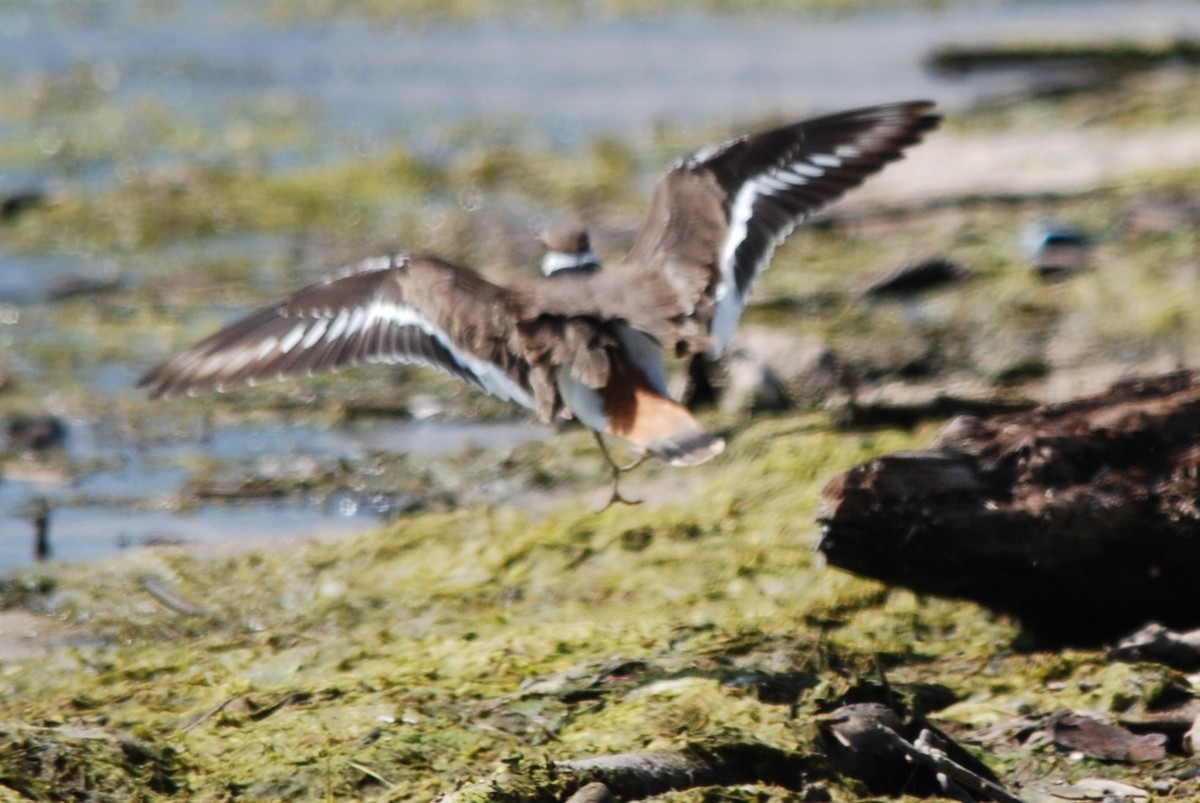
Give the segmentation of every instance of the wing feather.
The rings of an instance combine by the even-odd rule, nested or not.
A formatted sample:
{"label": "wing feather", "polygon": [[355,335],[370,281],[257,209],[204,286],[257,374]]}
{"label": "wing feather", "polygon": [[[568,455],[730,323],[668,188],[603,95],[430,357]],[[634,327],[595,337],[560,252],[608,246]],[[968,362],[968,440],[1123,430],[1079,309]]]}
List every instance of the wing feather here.
{"label": "wing feather", "polygon": [[683,158],[657,183],[648,217],[624,264],[627,269],[647,270],[676,291],[675,315],[698,322],[708,335],[707,348],[716,356],[727,345],[755,282],[768,265],[774,251],[799,223],[900,156],[940,121],[929,102],[917,101],[858,109],[789,125],[755,135],[740,137]]}
{"label": "wing feather", "polygon": [[473,272],[429,257],[401,257],[371,259],[297,292],[279,304],[259,309],[149,371],[140,381],[155,397],[224,389],[269,378],[324,371],[364,363],[412,363],[438,368],[497,396],[532,408],[536,407],[528,381],[529,365],[512,345],[518,300],[515,292],[487,281]]}

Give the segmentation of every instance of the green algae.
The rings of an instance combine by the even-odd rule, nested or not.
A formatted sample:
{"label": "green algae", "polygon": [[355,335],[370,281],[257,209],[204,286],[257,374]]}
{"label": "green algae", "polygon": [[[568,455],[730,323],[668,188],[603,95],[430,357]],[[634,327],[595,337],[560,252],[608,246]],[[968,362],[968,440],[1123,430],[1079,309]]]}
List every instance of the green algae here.
{"label": "green algae", "polygon": [[1156,129],[1196,122],[1200,106],[1200,79],[1194,69],[1166,69],[1120,75],[1098,74],[1097,82],[1073,91],[1048,92],[1041,96],[1021,98],[1019,102],[999,102],[984,105],[969,114],[947,121],[950,128],[962,130],[1047,130],[1066,127],[1096,128],[1103,127],[1129,131]]}
{"label": "green algae", "polygon": [[67,726],[19,727],[0,730],[0,786],[24,800],[50,801],[63,799],[65,788],[85,791],[89,799],[101,801],[144,800],[173,795],[182,791],[181,781],[187,771],[171,747],[149,743],[100,728],[80,728]]}
{"label": "green algae", "polygon": [[[834,434],[798,435],[777,424],[747,431],[740,448],[754,454],[754,474],[773,487],[714,494],[747,459],[740,456],[669,505],[618,510],[600,518],[573,505],[540,518],[509,509],[415,516],[363,540],[212,561],[159,549],[61,576],[42,601],[48,612],[103,632],[113,646],[77,651],[48,663],[7,674],[3,707],[18,704],[24,720],[94,725],[98,716],[115,732],[134,727],[185,757],[191,794],[209,798],[230,785],[253,797],[318,796],[330,784],[336,796],[355,796],[381,784],[358,765],[388,780],[388,795],[426,797],[471,774],[486,774],[515,750],[554,759],[618,750],[671,748],[710,740],[761,740],[785,750],[796,747],[788,706],[765,704],[724,681],[790,645],[797,655],[818,652],[818,641],[795,630],[808,615],[830,623],[880,599],[878,586],[812,570],[811,514],[819,463],[839,451]],[[523,682],[568,671],[593,675],[627,661],[640,661],[665,678],[660,684],[600,682],[583,694],[521,688]],[[140,591],[139,579],[149,572],[206,610],[206,617],[182,616]],[[794,496],[777,468],[784,461],[800,461],[809,480]],[[771,513],[750,513],[762,498],[786,497]],[[793,535],[760,521],[794,518]],[[876,449],[901,446],[907,436],[877,438]]]}
{"label": "green algae", "polygon": [[[547,771],[550,762],[607,753],[752,745],[811,758],[814,719],[864,683],[942,684],[955,701],[934,715],[963,732],[1066,708],[1135,717],[1188,688],[1181,677],[1158,666],[1111,664],[1098,651],[1021,651],[1017,625],[970,604],[919,596],[822,567],[816,562],[814,511],[821,486],[838,472],[881,453],[928,445],[938,427],[844,433],[825,413],[803,411],[773,416],[714,415],[709,421],[732,436],[725,456],[686,472],[650,465],[625,481],[646,505],[592,513],[604,468],[584,431],[566,427],[549,443],[466,451],[419,467],[404,459],[372,454],[358,465],[279,481],[269,492],[302,495],[365,480],[424,493],[467,488],[501,471],[519,491],[545,491],[551,500],[536,508],[447,502],[352,540],[206,557],[163,547],[84,567],[53,565],[16,573],[0,584],[1,607],[31,609],[87,629],[94,639],[0,671],[0,789],[30,799],[427,799],[477,780],[506,778],[516,799],[555,799],[564,786]],[[41,410],[44,399],[76,414],[109,414],[143,437],[177,437],[197,420],[337,422],[404,409],[406,394],[433,392],[455,413],[498,416],[504,408],[431,375],[367,372],[152,408],[131,389],[114,400],[89,398],[74,372],[114,360],[145,365],[212,330],[232,307],[251,306],[311,277],[290,259],[293,234],[321,241],[305,253],[309,266],[333,267],[335,255],[393,240],[508,273],[536,258],[527,223],[495,223],[511,210],[567,209],[590,220],[635,223],[669,135],[646,157],[629,143],[601,141],[574,155],[467,131],[453,155],[434,160],[403,149],[283,174],[178,132],[150,113],[143,130],[191,150],[186,169],[136,173],[101,193],[66,193],[4,225],[6,243],[29,252],[68,251],[118,259],[137,280],[104,297],[28,306],[21,314],[73,335],[28,349],[0,397],[3,412]],[[890,377],[936,354],[939,372],[967,371],[996,382],[1017,382],[1035,359],[1050,372],[1095,360],[1190,354],[1198,337],[1195,223],[1141,231],[1122,226],[1134,207],[1152,200],[1173,208],[1192,203],[1197,172],[1167,171],[1080,196],[1011,204],[976,203],[896,220],[846,220],[810,229],[781,252],[759,289],[772,305],[751,306],[748,322],[821,338],[867,377]],[[1056,286],[1034,280],[1016,242],[1022,220],[1046,212],[1103,233],[1094,268]],[[1009,782],[1104,775],[1139,784],[1183,770],[1180,758],[1144,770],[1074,760],[1046,745],[1010,744],[982,755]],[[973,271],[971,281],[912,302],[867,303],[859,297],[861,277],[929,253],[952,253]],[[1164,122],[1195,118],[1174,105],[1195,88],[1189,81],[1147,95],[1116,88],[1123,112],[1098,125],[1132,126],[1159,97]],[[81,76],[26,113],[46,117],[95,108],[95,79]],[[795,800],[793,790],[761,784],[663,794],[661,800]],[[267,237],[266,256],[179,257],[176,248],[234,236]],[[187,505],[198,491],[258,481],[210,463],[191,467]],[[1036,101],[1038,120],[1061,110],[1076,122],[1114,96]],[[955,125],[966,131],[1037,122],[990,109]],[[51,158],[92,158],[77,134]],[[832,781],[836,800],[861,797],[853,782]],[[295,140],[282,123],[262,150]],[[1176,784],[1178,794],[1196,793],[1193,779]],[[159,587],[187,604],[168,606]],[[116,134],[86,147],[111,148]]]}
{"label": "green algae", "polygon": [[[42,572],[16,575],[22,603],[93,630],[105,644],[59,651],[37,664],[10,666],[0,681],[0,720],[48,730],[45,739],[112,788],[135,788],[148,797],[164,793],[146,779],[160,776],[195,798],[250,797],[425,799],[498,770],[538,786],[536,769],[552,761],[609,753],[750,744],[798,755],[812,755],[812,718],[856,684],[878,676],[881,659],[894,685],[936,679],[959,701],[940,715],[977,728],[1028,712],[1074,708],[1124,714],[1153,707],[1179,679],[1159,666],[1110,665],[1097,652],[1019,653],[1003,649],[1017,634],[1013,624],[968,604],[922,598],[814,565],[813,505],[824,478],[873,454],[927,443],[932,431],[839,434],[811,418],[762,420],[743,428],[723,461],[688,473],[688,487],[671,500],[597,515],[572,502],[538,515],[507,507],[411,515],[377,532],[352,540],[212,559],[158,548],[87,567],[56,567],[51,585]],[[139,767],[90,754],[96,745],[53,735],[64,728],[98,729],[106,746],[134,737],[153,758]],[[183,614],[144,591],[149,575],[204,612]],[[1040,770],[1063,778],[1094,770],[1038,753]]]}

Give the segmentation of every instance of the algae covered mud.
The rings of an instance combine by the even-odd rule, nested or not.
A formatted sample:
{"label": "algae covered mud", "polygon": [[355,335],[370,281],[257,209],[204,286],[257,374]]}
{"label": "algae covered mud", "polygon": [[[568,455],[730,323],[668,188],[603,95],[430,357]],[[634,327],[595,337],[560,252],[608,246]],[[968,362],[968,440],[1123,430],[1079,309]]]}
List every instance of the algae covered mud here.
{"label": "algae covered mud", "polygon": [[[196,539],[215,501],[238,499],[244,504],[222,509],[216,530],[287,534],[311,520],[322,530],[357,530],[413,499],[382,498],[387,493],[461,497],[429,480],[394,488],[341,474],[340,458],[358,456],[366,442],[327,424],[366,416],[393,433],[392,447],[425,453],[398,433],[441,431],[439,452],[502,439],[514,446],[540,435],[510,427],[464,434],[456,416],[504,409],[448,391],[436,422],[379,424],[379,415],[413,416],[407,394],[427,392],[436,380],[371,376],[364,388],[332,383],[183,407],[145,407],[131,386],[139,373],[170,350],[261,301],[275,297],[378,245],[425,249],[484,268],[512,269],[537,259],[530,235],[545,223],[574,213],[610,229],[597,234],[610,253],[619,253],[650,177],[677,154],[756,120],[910,96],[934,96],[952,110],[1025,85],[1028,75],[1011,69],[999,79],[940,77],[924,68],[932,47],[983,38],[994,42],[1048,28],[1075,40],[1119,34],[1154,41],[1188,32],[1191,5],[1165,1],[1135,10],[1108,2],[1082,18],[1067,4],[1023,5],[1019,17],[1002,4],[891,7],[866,14],[788,14],[781,7],[742,17],[659,8],[649,19],[614,6],[604,15],[554,7],[501,11],[486,4],[447,6],[444,13],[349,4],[251,8],[198,0],[178,3],[10,4],[0,8],[0,190],[6,220],[0,245],[0,328],[7,342],[0,404],[7,419],[54,416],[68,433],[62,452],[27,461],[20,438],[11,439],[0,496],[5,567],[33,559],[37,511],[48,501],[55,555],[82,560],[129,544]],[[237,406],[280,407],[291,409],[283,434],[258,436],[262,419],[246,427]],[[681,41],[707,54],[701,62],[671,58]],[[256,484],[273,503],[246,507]]]}
{"label": "algae covered mud", "polygon": [[[662,19],[559,17],[550,22],[383,18],[367,6],[279,19],[217,3],[3,5],[0,266],[0,412],[9,426],[0,525],[15,562],[32,549],[33,498],[49,497],[52,545],[69,560],[55,526],[116,549],[123,526],[128,541],[224,539],[221,549],[144,548],[87,564],[47,563],[4,574],[0,634],[17,644],[0,676],[0,794],[27,799],[429,799],[458,789],[482,799],[560,800],[568,793],[549,762],[633,752],[786,757],[792,776],[663,794],[660,800],[858,800],[870,793],[863,783],[822,769],[814,732],[832,706],[876,692],[938,702],[938,725],[970,746],[1021,795],[1041,781],[1117,780],[1163,797],[1197,795],[1193,766],[1177,741],[1145,764],[1079,757],[1033,735],[1060,708],[1145,724],[1194,693],[1185,675],[1150,663],[1114,663],[1098,650],[1022,651],[1015,624],[968,604],[920,597],[814,565],[815,502],[826,479],[879,453],[926,446],[943,423],[931,399],[1059,399],[1127,373],[1200,363],[1200,77],[1187,65],[1161,65],[976,107],[971,79],[955,79],[949,124],[907,160],[781,249],[746,315],[746,355],[730,355],[731,376],[770,367],[774,391],[704,416],[729,437],[724,456],[687,474],[647,467],[626,488],[649,502],[593,515],[604,467],[584,431],[556,436],[434,374],[370,370],[152,406],[132,388],[143,369],[243,312],[380,247],[420,248],[505,275],[536,264],[535,229],[569,214],[589,221],[602,257],[619,255],[643,213],[652,177],[680,153],[770,118],[894,98],[841,93],[858,66],[894,52],[860,44],[904,21],[1023,19],[1006,4],[905,8],[835,17],[712,17],[668,10]],[[483,59],[487,37],[515,37],[527,55],[535,31],[586,56],[583,38],[637,42],[624,59],[640,77],[589,95],[547,70],[523,108],[497,89],[503,122],[470,111],[479,98],[429,76],[448,40]],[[1194,36],[1190,4],[1092,5],[1081,22],[1068,4],[1019,4],[1037,27],[1086,36]],[[653,40],[658,31],[708,31],[729,68],[718,106],[693,106]],[[827,36],[826,74],[851,60],[841,79],[765,73],[772,31]],[[1050,273],[1023,246],[1022,231],[1041,218],[1087,234],[1088,258],[1075,269]],[[937,257],[955,264],[941,285],[897,294],[894,278]],[[12,421],[66,423],[63,446],[40,449]],[[348,522],[360,535],[322,539],[352,508],[380,511]],[[432,56],[395,65],[426,34]],[[253,535],[291,536],[286,550],[262,548]],[[396,99],[412,75],[427,80],[425,93]],[[306,74],[296,50],[333,63]]]}

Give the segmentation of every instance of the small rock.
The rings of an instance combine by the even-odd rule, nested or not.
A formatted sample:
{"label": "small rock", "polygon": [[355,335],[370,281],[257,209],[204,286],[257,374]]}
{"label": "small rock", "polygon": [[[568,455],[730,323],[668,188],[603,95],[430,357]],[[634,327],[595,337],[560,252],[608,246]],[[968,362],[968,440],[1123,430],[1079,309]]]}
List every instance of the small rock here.
{"label": "small rock", "polygon": [[906,297],[961,281],[969,277],[970,271],[960,264],[941,257],[932,257],[897,267],[869,283],[862,291],[863,296],[869,298]]}
{"label": "small rock", "polygon": [[1196,225],[1200,220],[1200,209],[1189,203],[1159,198],[1139,198],[1128,204],[1122,213],[1122,225],[1126,233],[1136,236],[1166,234],[1176,230]]}
{"label": "small rock", "polygon": [[1150,795],[1147,791],[1134,786],[1109,779],[1095,778],[1086,778],[1077,782],[1074,786],[1107,799],[1114,798],[1131,803],[1138,801],[1149,801]]}
{"label": "small rock", "polygon": [[610,791],[606,785],[600,782],[592,782],[582,787],[566,799],[565,803],[613,803],[614,799]]}
{"label": "small rock", "polygon": [[826,400],[840,386],[842,367],[835,353],[819,340],[804,338],[754,327],[745,327],[735,341],[735,345],[725,360],[727,378],[721,398],[721,407],[725,410],[783,410],[797,405],[815,406]]}
{"label": "small rock", "polygon": [[409,399],[408,406],[408,411],[415,420],[423,420],[440,415],[444,412],[444,403],[435,396],[428,394],[416,394]]}
{"label": "small rock", "polygon": [[1090,237],[1080,230],[1067,224],[1043,219],[1038,219],[1027,224],[1022,230],[1020,237],[1022,248],[1033,264],[1033,269],[1040,277],[1048,279],[1059,278],[1089,267],[1093,245]]}
{"label": "small rock", "polygon": [[22,213],[45,203],[48,196],[44,190],[33,188],[11,192],[0,196],[0,220],[10,220]]}
{"label": "small rock", "polygon": [[1070,712],[1061,712],[1051,717],[1046,726],[1057,746],[1102,760],[1136,763],[1162,760],[1166,754],[1166,736],[1159,733],[1136,735],[1126,729]]}
{"label": "small rock", "polygon": [[1197,751],[1197,747],[1200,746],[1200,717],[1197,717],[1182,738],[1182,744],[1183,748],[1188,754],[1195,755]]}
{"label": "small rock", "polygon": [[48,288],[46,294],[47,301],[58,302],[81,298],[88,298],[100,295],[112,294],[122,289],[122,281],[118,278],[95,278],[80,276],[70,276],[57,281]]}
{"label": "small rock", "polygon": [[818,784],[808,785],[804,790],[803,797],[804,803],[831,803],[833,797],[827,788]]}
{"label": "small rock", "polygon": [[36,416],[14,416],[8,420],[6,429],[9,450],[19,452],[41,452],[60,447],[65,443],[67,429],[60,419],[49,415],[40,415]]}

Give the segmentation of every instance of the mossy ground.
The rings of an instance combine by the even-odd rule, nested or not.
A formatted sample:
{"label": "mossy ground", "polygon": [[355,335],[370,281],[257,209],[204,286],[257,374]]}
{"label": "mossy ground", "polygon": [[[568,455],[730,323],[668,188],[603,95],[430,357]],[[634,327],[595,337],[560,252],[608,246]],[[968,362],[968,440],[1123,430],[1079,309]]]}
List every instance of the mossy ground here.
{"label": "mossy ground", "polygon": [[[438,465],[466,482],[502,471],[518,488],[556,491],[534,510],[508,504],[456,506],[403,516],[368,536],[286,550],[256,549],[214,558],[163,547],[84,567],[49,565],[4,580],[5,606],[28,608],[87,629],[90,639],[0,671],[0,793],[38,799],[424,799],[507,768],[538,767],[543,761],[636,750],[745,743],[809,752],[815,713],[859,682],[941,683],[958,698],[940,718],[961,731],[1060,708],[1129,714],[1144,710],[1184,681],[1161,667],[1109,664],[1098,651],[1018,651],[1018,626],[967,603],[923,598],[821,567],[814,558],[816,497],[828,478],[876,454],[926,445],[938,428],[843,432],[822,412],[768,416],[728,414],[710,419],[732,436],[725,456],[686,472],[648,466],[626,482],[648,504],[593,513],[603,468],[585,432],[569,428],[545,444],[463,453]],[[61,160],[116,159],[130,129],[191,156],[165,169],[130,167],[113,187],[94,192],[67,190],[3,225],[8,248],[118,264],[126,283],[103,295],[21,308],[22,324],[54,335],[0,361],[7,374],[0,409],[108,417],[134,437],[170,437],[204,416],[230,422],[287,416],[326,422],[432,390],[447,398],[451,413],[499,414],[502,408],[427,375],[366,372],[344,379],[258,389],[220,399],[153,407],[132,392],[99,399],[76,376],[110,364],[143,365],[211,330],[227,309],[245,307],[313,277],[341,255],[395,241],[503,272],[536,259],[525,215],[565,209],[614,226],[601,246],[626,242],[654,172],[680,150],[706,142],[705,131],[646,145],[607,140],[570,155],[466,131],[452,156],[436,161],[396,148],[307,171],[275,171],[261,155],[302,138],[302,112],[283,110],[271,125],[246,123],[250,135],[214,144],[154,114],[113,119],[94,76],[10,106],[48,134],[36,150],[5,142],[6,160]],[[818,337],[870,377],[971,375],[988,382],[1011,382],[1014,366],[1040,365],[1037,375],[1097,363],[1194,362],[1200,327],[1196,221],[1153,230],[1123,227],[1137,205],[1194,206],[1195,168],[1134,176],[1124,184],[1054,201],[974,206],[811,228],[781,252],[760,286],[761,297],[800,299],[803,316],[771,304],[750,311],[748,321]],[[1084,97],[1040,101],[950,124],[951,133],[1026,125],[1034,142],[1041,126],[1200,122],[1174,102],[1197,94],[1192,74],[1153,93],[1118,86]],[[1034,214],[1051,214],[1101,234],[1094,268],[1057,285],[1038,281],[1015,245],[1021,224]],[[868,304],[856,295],[864,275],[931,253],[949,255],[974,271],[971,281],[913,302]],[[1046,744],[984,756],[1008,782],[1101,775],[1139,783],[1172,778],[1184,768],[1174,759],[1143,770],[1072,759]],[[757,786],[673,793],[662,800],[783,800],[795,793]],[[344,468],[361,476],[412,475],[410,464],[369,465]],[[196,609],[187,614],[163,604],[148,588],[166,588]],[[861,796],[852,782],[836,782],[831,789],[840,801]],[[1129,110],[1097,123],[1095,108]],[[765,691],[773,682],[795,690],[782,697]],[[1195,780],[1180,780],[1175,791],[1195,794]]]}
{"label": "mossy ground", "polygon": [[[839,435],[819,416],[759,420],[740,431],[725,461],[698,471],[671,501],[595,514],[584,504],[566,503],[539,515],[505,506],[410,516],[360,539],[213,559],[162,548],[86,567],[55,567],[18,574],[6,583],[12,601],[88,627],[103,644],[57,649],[41,660],[8,668],[1,681],[5,784],[45,800],[75,785],[97,797],[156,796],[176,791],[191,798],[425,799],[520,760],[530,763],[636,750],[751,744],[810,753],[814,715],[855,684],[877,680],[880,666],[892,683],[943,683],[960,701],[941,715],[964,729],[985,727],[1023,714],[1069,708],[1130,715],[1151,706],[1176,677],[1160,667],[1109,665],[1098,652],[1014,652],[1015,625],[968,604],[918,597],[815,565],[813,507],[821,481],[849,463],[927,441],[933,431]],[[987,758],[1008,779],[1140,774],[1069,758],[1046,747]],[[169,589],[197,609],[190,615],[166,607],[146,590],[148,581]],[[785,791],[763,787],[726,790],[720,800],[787,799]],[[835,790],[840,800],[856,796],[852,785]],[[708,799],[692,791],[666,799]]]}

